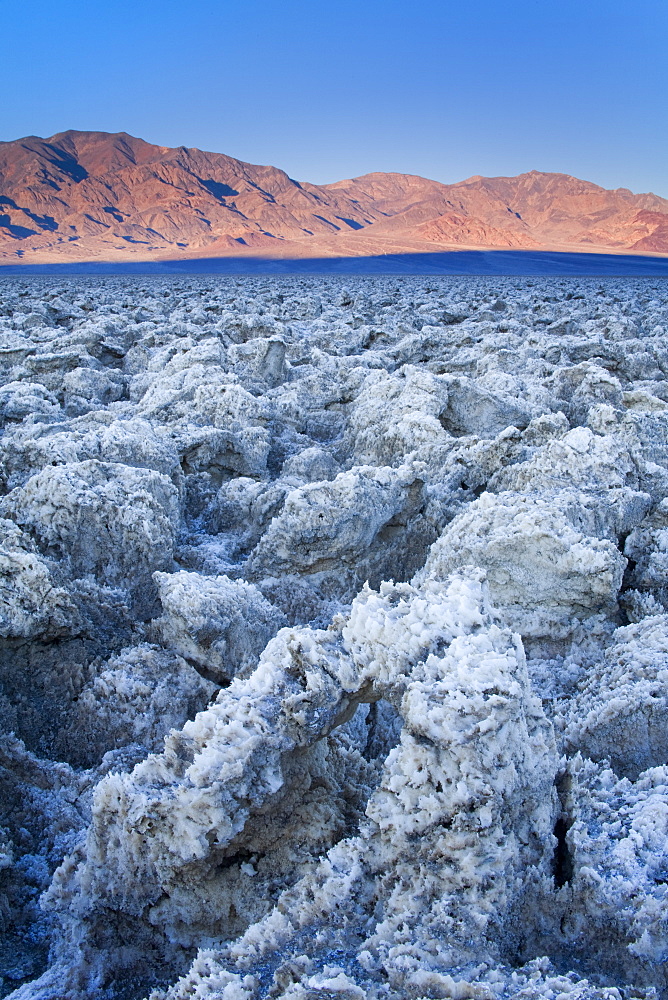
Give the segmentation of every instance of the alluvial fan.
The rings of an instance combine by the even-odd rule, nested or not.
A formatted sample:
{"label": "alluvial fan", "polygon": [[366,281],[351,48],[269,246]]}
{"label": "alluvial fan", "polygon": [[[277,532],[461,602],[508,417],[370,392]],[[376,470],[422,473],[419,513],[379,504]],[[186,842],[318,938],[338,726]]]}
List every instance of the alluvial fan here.
{"label": "alluvial fan", "polygon": [[648,279],[100,279],[3,279],[0,292],[0,993],[18,1000],[357,1000],[648,997],[668,992],[668,303],[665,283]]}

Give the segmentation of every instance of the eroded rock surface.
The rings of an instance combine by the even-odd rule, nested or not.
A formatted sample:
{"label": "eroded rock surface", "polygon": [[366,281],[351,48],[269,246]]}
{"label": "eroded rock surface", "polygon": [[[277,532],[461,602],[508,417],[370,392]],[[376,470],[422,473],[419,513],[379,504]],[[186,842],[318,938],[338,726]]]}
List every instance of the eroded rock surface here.
{"label": "eroded rock surface", "polygon": [[663,285],[650,280],[358,279],[110,279],[9,279],[0,288],[0,993],[21,1000],[394,1000],[532,997],[610,1000],[668,993],[668,696],[668,303]]}

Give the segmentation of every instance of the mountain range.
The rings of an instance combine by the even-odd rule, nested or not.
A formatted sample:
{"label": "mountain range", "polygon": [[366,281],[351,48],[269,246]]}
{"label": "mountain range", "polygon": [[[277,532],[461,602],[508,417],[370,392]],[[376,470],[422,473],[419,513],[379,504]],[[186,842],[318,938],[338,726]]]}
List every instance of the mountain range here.
{"label": "mountain range", "polygon": [[523,249],[668,255],[668,200],[650,193],[637,195],[624,188],[609,190],[565,174],[533,171],[514,177],[475,177],[450,185],[414,175],[380,172],[324,185],[296,181],[279,168],[247,163],[226,155],[192,148],[156,146],[124,133],[67,131],[45,139],[33,136],[0,144],[0,263],[144,260],[226,256],[298,257],[357,256],[441,251],[451,249]]}

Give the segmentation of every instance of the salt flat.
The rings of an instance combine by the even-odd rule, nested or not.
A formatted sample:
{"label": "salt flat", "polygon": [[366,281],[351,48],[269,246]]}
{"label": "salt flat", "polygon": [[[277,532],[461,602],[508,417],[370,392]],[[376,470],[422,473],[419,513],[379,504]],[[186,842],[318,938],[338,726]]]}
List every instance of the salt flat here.
{"label": "salt flat", "polygon": [[316,277],[170,278],[5,278],[0,285],[0,649],[0,993],[21,1000],[176,1000],[182,998],[322,1000],[531,997],[614,998],[665,995],[668,945],[668,295],[661,279]]}

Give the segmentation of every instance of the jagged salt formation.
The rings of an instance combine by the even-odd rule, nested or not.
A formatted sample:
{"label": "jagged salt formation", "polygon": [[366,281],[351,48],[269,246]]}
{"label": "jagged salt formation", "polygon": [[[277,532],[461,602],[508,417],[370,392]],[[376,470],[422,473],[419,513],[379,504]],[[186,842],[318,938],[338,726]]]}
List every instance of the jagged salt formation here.
{"label": "jagged salt formation", "polygon": [[7,280],[0,295],[0,922],[0,993],[21,1000],[185,1000],[287,1000],[638,996],[666,988],[668,824],[667,668],[668,306],[662,285],[647,281],[376,280]]}

